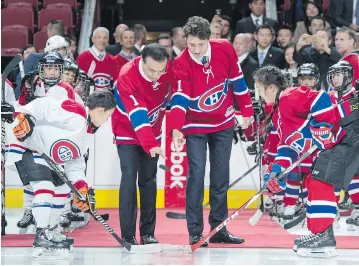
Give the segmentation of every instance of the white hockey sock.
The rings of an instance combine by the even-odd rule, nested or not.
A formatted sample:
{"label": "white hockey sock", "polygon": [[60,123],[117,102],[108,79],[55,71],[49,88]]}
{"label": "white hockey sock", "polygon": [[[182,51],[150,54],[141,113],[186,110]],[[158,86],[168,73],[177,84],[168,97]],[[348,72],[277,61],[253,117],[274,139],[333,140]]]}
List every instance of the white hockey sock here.
{"label": "white hockey sock", "polygon": [[41,181],[37,182],[30,182],[34,190],[34,197],[32,207],[32,212],[36,222],[37,228],[44,228],[48,227],[52,211],[52,201],[54,193],[55,188],[52,182],[48,181]]}
{"label": "white hockey sock", "polygon": [[28,185],[24,186],[23,203],[24,210],[25,209],[30,209],[32,208],[32,204],[34,197],[34,193],[33,189],[31,185]]}
{"label": "white hockey sock", "polygon": [[66,205],[70,205],[70,191],[69,187],[65,184],[55,188],[55,194],[52,201],[53,206],[51,216],[50,223],[50,227],[52,227],[56,225],[60,222],[60,218],[61,214],[65,211],[65,206],[68,201],[68,204]]}

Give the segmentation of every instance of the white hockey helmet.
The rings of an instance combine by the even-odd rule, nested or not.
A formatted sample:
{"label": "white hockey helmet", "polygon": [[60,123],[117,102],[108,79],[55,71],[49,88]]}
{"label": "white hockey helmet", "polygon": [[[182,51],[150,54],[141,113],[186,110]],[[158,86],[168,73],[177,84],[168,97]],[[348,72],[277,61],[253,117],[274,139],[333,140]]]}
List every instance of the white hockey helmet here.
{"label": "white hockey helmet", "polygon": [[63,37],[58,35],[54,35],[47,40],[45,50],[44,48],[44,52],[60,52],[59,49],[64,48],[66,49],[66,53],[64,56],[61,52],[60,54],[62,54],[64,58],[69,56],[70,50],[69,43]]}

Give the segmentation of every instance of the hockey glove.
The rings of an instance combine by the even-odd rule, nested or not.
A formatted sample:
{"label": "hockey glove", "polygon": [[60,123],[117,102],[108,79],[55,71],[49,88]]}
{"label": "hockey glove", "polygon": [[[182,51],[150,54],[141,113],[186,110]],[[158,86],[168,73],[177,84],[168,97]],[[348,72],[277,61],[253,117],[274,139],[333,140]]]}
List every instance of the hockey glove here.
{"label": "hockey glove", "polygon": [[323,150],[332,148],[335,144],[335,138],[332,132],[331,133],[332,127],[332,125],[324,122],[317,123],[314,119],[310,123],[310,129],[312,136],[314,144],[320,149]]}
{"label": "hockey glove", "polygon": [[256,101],[253,97],[252,100],[252,104],[254,112],[254,113],[260,120],[261,121],[265,119],[265,114],[264,109],[261,102],[260,101]]}
{"label": "hockey glove", "polygon": [[6,102],[5,102],[1,104],[1,116],[2,120],[3,120],[7,123],[12,123],[14,120],[14,114],[15,110],[13,106],[10,104]]}
{"label": "hockey glove", "polygon": [[91,192],[90,194],[90,191],[94,191],[92,189],[88,187],[88,185],[85,181],[81,180],[78,180],[74,185],[79,192],[80,192],[83,197],[83,199],[79,198],[75,193],[74,198],[74,202],[75,206],[84,212],[86,212],[93,208],[94,202],[94,197],[91,195],[95,195]]}
{"label": "hockey glove", "polygon": [[284,178],[280,180],[276,179],[280,174],[281,173],[283,168],[278,164],[273,163],[275,164],[270,164],[265,174],[264,175],[264,181],[263,188],[267,188],[268,189],[270,193],[275,194],[285,189],[285,186],[286,182]]}
{"label": "hockey glove", "polygon": [[18,125],[13,128],[13,132],[15,136],[18,140],[22,142],[32,135],[35,125],[35,118],[29,114],[21,113],[17,115],[16,118],[18,121]]}

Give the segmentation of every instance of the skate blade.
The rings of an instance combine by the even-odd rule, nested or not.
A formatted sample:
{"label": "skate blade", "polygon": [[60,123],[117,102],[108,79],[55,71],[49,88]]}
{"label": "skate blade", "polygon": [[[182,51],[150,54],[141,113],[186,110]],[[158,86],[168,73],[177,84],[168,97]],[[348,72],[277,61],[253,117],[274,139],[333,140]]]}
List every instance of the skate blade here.
{"label": "skate blade", "polygon": [[302,257],[324,258],[329,258],[334,257],[338,255],[335,247],[325,247],[327,248],[310,249],[301,249],[303,248],[297,249],[297,254]]}
{"label": "skate blade", "polygon": [[293,247],[293,251],[296,252],[297,252],[297,245],[294,245]]}
{"label": "skate blade", "polygon": [[41,259],[65,259],[69,257],[69,250],[65,249],[49,249],[38,247],[34,247],[32,252],[31,255],[32,258]]}

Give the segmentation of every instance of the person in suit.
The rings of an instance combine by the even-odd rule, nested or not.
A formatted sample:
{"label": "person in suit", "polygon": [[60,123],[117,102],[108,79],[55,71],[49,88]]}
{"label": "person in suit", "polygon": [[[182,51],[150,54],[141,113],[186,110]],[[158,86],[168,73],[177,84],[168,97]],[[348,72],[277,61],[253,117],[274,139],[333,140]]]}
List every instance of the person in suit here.
{"label": "person in suit", "polygon": [[166,33],[161,33],[157,38],[157,43],[165,47],[170,59],[172,59],[174,58],[173,51],[173,43],[171,37]]}
{"label": "person in suit", "polygon": [[283,51],[279,48],[272,46],[275,36],[275,32],[273,28],[266,24],[263,24],[256,29],[254,36],[258,44],[255,50],[249,53],[253,58],[258,61],[260,67],[267,65],[272,65],[276,66],[281,69],[283,69],[285,60]]}
{"label": "person in suit", "polygon": [[121,52],[122,47],[121,40],[122,34],[124,31],[129,29],[129,27],[125,24],[119,24],[116,28],[114,33],[113,34],[115,40],[115,44],[107,46],[106,48],[106,52],[110,53],[111,55],[115,56]]}
{"label": "person in suit", "polygon": [[246,34],[241,33],[236,35],[234,39],[233,46],[237,54],[238,58],[244,77],[245,80],[248,87],[251,91],[254,91],[254,82],[252,74],[259,66],[258,62],[251,56],[249,54],[249,44],[250,40]]}
{"label": "person in suit", "polygon": [[173,58],[177,57],[186,47],[186,38],[182,27],[176,27],[172,29],[173,53]]}
{"label": "person in suit", "polygon": [[[355,0],[331,0],[331,3],[329,8],[328,15],[329,20],[334,27],[342,27],[344,26],[358,32],[359,30],[359,1]],[[356,3],[356,5],[353,4]]]}
{"label": "person in suit", "polygon": [[135,34],[135,40],[134,53],[137,55],[141,55],[142,46],[146,44],[147,32],[147,31],[144,25],[140,24],[135,24],[131,29]]}
{"label": "person in suit", "polygon": [[249,0],[249,7],[252,11],[249,17],[246,17],[240,20],[236,23],[236,27],[235,34],[242,33],[251,33],[253,34],[259,26],[264,25],[268,25],[275,29],[276,32],[278,29],[278,22],[272,19],[264,17],[265,4],[265,0]]}

